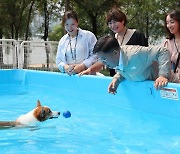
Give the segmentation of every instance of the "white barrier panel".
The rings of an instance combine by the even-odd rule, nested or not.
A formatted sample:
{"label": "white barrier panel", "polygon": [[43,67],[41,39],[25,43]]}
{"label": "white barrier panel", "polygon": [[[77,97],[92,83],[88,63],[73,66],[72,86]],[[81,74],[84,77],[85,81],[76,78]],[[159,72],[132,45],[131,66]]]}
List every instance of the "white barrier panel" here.
{"label": "white barrier panel", "polygon": [[3,69],[10,69],[14,68],[23,69],[44,70],[51,71],[58,71],[55,60],[57,50],[58,42],[54,41],[17,41],[13,39],[0,39],[0,68]]}
{"label": "white barrier panel", "polygon": [[19,68],[31,69],[35,69],[48,70],[53,71],[57,69],[56,66],[55,58],[56,56],[58,42],[52,41],[23,41],[20,45],[20,59]]}
{"label": "white barrier panel", "polygon": [[14,68],[14,69],[18,67],[19,60],[18,57],[18,53],[19,47],[18,49],[19,45],[17,44],[19,44],[16,40],[12,39],[0,39],[0,68],[3,69],[10,69]]}

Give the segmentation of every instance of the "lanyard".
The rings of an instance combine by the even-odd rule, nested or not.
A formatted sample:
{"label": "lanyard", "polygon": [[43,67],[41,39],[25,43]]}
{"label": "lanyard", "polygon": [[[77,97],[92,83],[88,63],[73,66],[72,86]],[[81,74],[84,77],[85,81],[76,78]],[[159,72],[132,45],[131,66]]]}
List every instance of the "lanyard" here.
{"label": "lanyard", "polygon": [[[71,38],[69,34],[69,42],[67,47],[66,50],[66,52],[68,47],[70,44],[70,49],[73,61],[74,60],[76,60],[76,48],[77,44],[78,34],[79,31],[77,31],[77,34],[74,48],[74,53],[73,51],[71,42]],[[67,56],[65,52],[65,58],[67,62]]]}

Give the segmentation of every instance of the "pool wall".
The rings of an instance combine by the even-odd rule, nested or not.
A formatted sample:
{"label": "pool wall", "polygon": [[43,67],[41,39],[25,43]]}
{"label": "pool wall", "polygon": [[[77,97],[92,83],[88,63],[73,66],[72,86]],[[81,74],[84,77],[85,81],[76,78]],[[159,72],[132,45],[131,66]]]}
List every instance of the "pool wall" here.
{"label": "pool wall", "polygon": [[64,94],[70,97],[71,96],[79,98],[83,98],[86,100],[90,100],[99,102],[106,103],[119,107],[123,108],[136,109],[145,112],[166,116],[180,119],[180,103],[179,99],[180,93],[180,84],[168,83],[166,89],[161,90],[156,90],[153,85],[154,83],[153,81],[135,82],[128,81],[126,80],[121,83],[118,89],[118,93],[115,95],[109,94],[107,91],[108,86],[112,78],[111,77],[95,76],[86,75],[80,77],[76,75],[72,76],[69,76],[65,74],[53,72],[49,72],[28,70],[17,70],[0,70],[0,84],[8,84],[27,86],[31,86],[35,85],[42,89],[43,87],[46,92],[46,87],[50,87],[54,90],[57,90],[59,93]]}

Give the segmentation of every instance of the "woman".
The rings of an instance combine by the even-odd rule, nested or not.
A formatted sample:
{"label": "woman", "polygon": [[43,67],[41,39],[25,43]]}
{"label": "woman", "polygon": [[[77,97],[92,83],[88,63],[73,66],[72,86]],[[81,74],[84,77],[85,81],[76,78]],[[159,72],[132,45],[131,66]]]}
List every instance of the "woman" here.
{"label": "woman", "polygon": [[175,10],[170,13],[168,13],[165,17],[165,27],[167,34],[167,38],[163,44],[163,45],[169,49],[170,53],[172,68],[171,75],[172,77],[170,81],[173,82],[180,82],[180,61],[179,63],[180,55],[180,11],[176,10]]}
{"label": "woman", "polygon": [[[133,45],[148,46],[148,44],[147,40],[144,35],[144,34],[134,29],[128,29],[126,26],[127,22],[127,18],[125,14],[116,7],[114,7],[107,13],[106,20],[106,24],[108,25],[109,29],[115,33],[115,37],[118,41],[120,46],[123,45]],[[102,68],[103,64],[101,62],[97,62],[91,67],[85,71],[81,73],[79,75],[88,74],[94,71],[98,71]],[[114,69],[110,69],[110,76],[114,76],[115,75],[115,71]]]}
{"label": "woman", "polygon": [[[107,14],[106,22],[109,28],[115,33],[115,37],[118,41],[120,45],[133,45],[148,46],[148,43],[146,38],[145,38],[144,34],[134,29],[128,29],[126,26],[127,22],[127,18],[125,14],[120,10],[117,8],[115,7],[111,9]],[[115,72],[114,69],[110,69],[110,75],[113,76],[114,76]]]}
{"label": "woman", "polygon": [[77,14],[73,11],[67,11],[64,16],[63,19],[63,24],[67,33],[61,38],[59,42],[58,47],[56,58],[56,63],[60,71],[69,75],[80,73],[80,72],[85,70],[97,61],[97,59],[95,55],[93,55],[92,51],[95,44],[97,40],[95,36],[92,32],[78,28],[78,18]]}

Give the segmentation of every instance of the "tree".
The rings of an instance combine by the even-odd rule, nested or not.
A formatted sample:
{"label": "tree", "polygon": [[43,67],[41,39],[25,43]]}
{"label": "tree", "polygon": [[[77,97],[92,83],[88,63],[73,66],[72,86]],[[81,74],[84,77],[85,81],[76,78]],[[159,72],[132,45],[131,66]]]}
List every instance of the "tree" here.
{"label": "tree", "polygon": [[65,11],[67,11],[71,9],[70,2],[70,0],[65,0]]}
{"label": "tree", "polygon": [[77,11],[79,16],[81,25],[87,29],[87,28],[93,32],[96,36],[100,36],[102,32],[101,29],[106,30],[104,29],[105,19],[105,14],[112,6],[116,5],[120,5],[120,1],[118,0],[97,0],[90,0],[92,1],[86,0],[74,0],[75,5],[76,4],[74,9]]}
{"label": "tree", "polygon": [[[3,18],[4,18],[3,11],[2,7],[3,7],[2,1],[0,1],[0,24],[1,22],[0,27],[0,39],[2,39],[3,35],[3,29],[4,25]],[[2,46],[0,46],[0,65],[3,65],[3,53]],[[3,41],[0,41],[0,45],[2,42]]]}
{"label": "tree", "polygon": [[176,9],[178,7],[177,4],[177,0],[166,1],[160,0],[124,0],[122,4],[122,5],[121,9],[124,11],[128,18],[128,27],[133,28],[139,29],[140,31],[144,32],[150,43],[155,43],[164,36],[165,36],[164,25],[164,18],[166,13],[170,10]]}
{"label": "tree", "polygon": [[39,28],[43,34],[43,39],[48,41],[49,34],[51,31],[49,25],[53,22],[57,20],[57,18],[61,19],[63,12],[68,10],[72,8],[77,12],[80,20],[80,25],[83,29],[87,29],[91,31],[98,37],[108,33],[108,29],[105,23],[105,17],[107,12],[111,7],[115,5],[119,7],[127,16],[129,21],[127,26],[130,28],[135,28],[145,33],[145,34],[149,39],[150,41],[154,42],[160,38],[165,35],[164,28],[164,16],[169,10],[176,9],[180,9],[180,1],[178,0],[165,1],[161,0],[90,0],[52,0],[0,0],[0,38],[4,37],[7,38],[23,39],[27,40],[31,35],[31,29],[28,27],[33,20],[34,16],[38,9],[38,15],[42,17],[44,22]]}
{"label": "tree", "polygon": [[2,19],[3,26],[2,30],[4,38],[14,38],[18,40],[19,38],[23,39],[25,35],[25,32],[29,30],[29,23],[31,22],[31,18],[32,10],[31,8],[34,0],[1,0],[0,3],[0,9],[3,15],[2,14],[2,18],[0,15],[0,22]]}
{"label": "tree", "polygon": [[[14,38],[18,41],[19,37],[23,37],[25,32],[26,28],[29,29],[29,24],[26,25],[28,26],[24,26],[26,23],[27,10],[28,10],[30,0],[15,0],[17,1],[9,0],[1,0],[0,3],[0,19],[1,23],[0,30],[0,35],[2,39],[2,37],[9,38]],[[3,53],[1,48],[0,50],[0,57],[1,57],[0,62],[2,65],[3,61]],[[30,23],[30,18],[28,18],[28,19]]]}
{"label": "tree", "polygon": [[64,34],[64,27],[63,29],[62,25],[58,24],[60,25],[55,26],[51,32],[50,31],[49,37],[48,37],[50,41],[59,41],[60,39]]}
{"label": "tree", "polygon": [[25,40],[28,40],[29,34],[29,28],[31,20],[32,13],[34,4],[35,4],[35,0],[31,0],[29,6],[29,11],[27,17],[26,29],[25,34]]}
{"label": "tree", "polygon": [[[58,11],[59,13],[60,8],[57,6],[60,6],[58,0],[40,0],[38,6],[39,13],[40,13],[44,20],[44,24],[43,22],[42,27],[44,28],[43,33],[43,40],[46,41],[48,40],[49,31],[49,27],[51,19],[57,16]],[[47,68],[49,68],[49,50],[48,45],[49,44],[45,43],[46,54],[46,58]]]}

